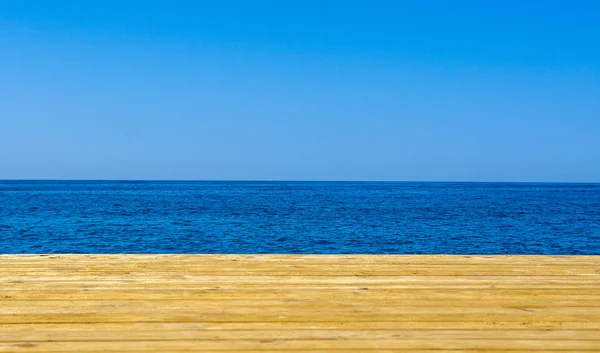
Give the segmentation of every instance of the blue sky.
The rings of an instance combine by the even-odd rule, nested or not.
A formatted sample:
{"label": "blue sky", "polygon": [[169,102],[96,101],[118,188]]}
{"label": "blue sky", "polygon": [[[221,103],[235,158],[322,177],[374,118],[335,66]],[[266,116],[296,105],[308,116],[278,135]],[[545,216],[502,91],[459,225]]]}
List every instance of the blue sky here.
{"label": "blue sky", "polygon": [[600,181],[600,1],[95,1],[30,1],[0,1],[0,179],[228,179],[506,181]]}

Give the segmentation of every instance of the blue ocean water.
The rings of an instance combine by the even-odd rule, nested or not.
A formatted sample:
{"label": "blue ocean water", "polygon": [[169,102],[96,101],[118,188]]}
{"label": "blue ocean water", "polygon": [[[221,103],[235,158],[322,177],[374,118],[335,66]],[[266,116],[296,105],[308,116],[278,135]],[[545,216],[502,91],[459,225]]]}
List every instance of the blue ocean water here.
{"label": "blue ocean water", "polygon": [[323,182],[162,182],[0,181],[0,253],[383,253],[406,254],[600,254],[600,184],[461,183]]}

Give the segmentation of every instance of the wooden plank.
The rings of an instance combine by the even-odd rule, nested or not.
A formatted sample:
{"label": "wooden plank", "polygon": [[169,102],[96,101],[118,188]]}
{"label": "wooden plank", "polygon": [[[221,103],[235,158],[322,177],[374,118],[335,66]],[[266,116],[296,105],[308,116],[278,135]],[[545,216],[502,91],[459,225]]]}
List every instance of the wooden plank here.
{"label": "wooden plank", "polygon": [[[151,276],[204,276],[208,275],[223,276],[291,276],[321,277],[326,276],[421,276],[425,277],[432,276],[440,276],[440,272],[449,277],[458,276],[492,276],[500,274],[504,276],[570,276],[600,278],[599,271],[591,267],[550,269],[538,268],[531,269],[519,268],[500,269],[484,268],[465,268],[453,267],[449,269],[437,268],[438,269],[420,268],[411,269],[403,268],[376,270],[347,269],[325,266],[321,268],[282,270],[275,269],[253,270],[248,269],[232,270],[225,269],[221,271],[217,269],[195,270],[185,268],[155,271],[147,274]],[[0,277],[17,275],[31,277],[35,276],[54,277],[62,277],[76,271],[79,276],[97,277],[110,276],[128,276],[133,278],[143,276],[148,269],[138,269],[106,271],[91,271],[75,268],[70,268],[59,271],[49,269],[0,271]]]}
{"label": "wooden plank", "polygon": [[508,322],[541,321],[558,322],[562,321],[579,322],[600,321],[600,314],[584,314],[574,313],[570,314],[536,313],[522,312],[524,313],[432,313],[412,314],[390,313],[383,310],[379,312],[366,311],[332,312],[323,313],[319,311],[311,312],[281,312],[265,313],[257,310],[247,311],[236,311],[223,309],[220,313],[198,313],[193,310],[179,311],[168,313],[158,312],[136,313],[92,313],[30,314],[0,314],[0,322],[9,323],[37,323],[114,322],[122,323],[147,322],[251,322],[255,321],[272,322],[338,321],[387,321],[396,322],[417,321],[422,322],[455,321],[483,322],[487,321]]}
{"label": "wooden plank", "polygon": [[270,275],[258,276],[234,276],[200,275],[168,276],[141,273],[136,276],[124,275],[107,275],[100,278],[94,277],[77,275],[61,276],[60,278],[44,276],[0,276],[0,286],[12,286],[18,284],[34,285],[38,284],[46,286],[52,284],[155,284],[157,280],[164,284],[189,284],[206,283],[251,284],[266,283],[271,284],[275,282],[279,284],[369,284],[373,285],[382,284],[415,284],[420,285],[482,284],[491,285],[516,283],[523,284],[535,282],[536,285],[543,284],[592,284],[597,285],[600,280],[600,276],[452,276],[410,276],[332,276],[320,277],[292,275],[286,276],[274,276]]}
{"label": "wooden plank", "polygon": [[20,348],[24,349],[28,352],[46,352],[50,351],[73,352],[80,352],[90,349],[98,350],[103,349],[124,352],[143,349],[158,351],[185,350],[204,351],[209,349],[228,351],[290,349],[310,351],[316,349],[345,349],[355,351],[370,349],[388,349],[401,350],[428,349],[432,350],[467,349],[539,350],[580,350],[597,351],[600,340],[506,340],[466,339],[462,340],[450,339],[438,339],[433,333],[429,339],[392,339],[388,340],[360,339],[285,340],[269,339],[241,340],[184,340],[172,341],[162,340],[97,342],[99,341],[77,342],[38,342],[16,343],[0,343],[0,352],[15,351]]}
{"label": "wooden plank", "polygon": [[264,339],[279,340],[362,339],[382,340],[399,339],[429,340],[434,336],[438,339],[457,340],[474,339],[485,340],[566,340],[570,339],[583,340],[600,340],[597,331],[593,330],[452,330],[316,330],[182,330],[150,330],[128,329],[119,331],[115,330],[86,330],[80,331],[72,330],[68,331],[46,330],[39,329],[34,331],[14,329],[0,337],[0,342],[43,342],[47,341],[62,342],[113,341],[133,341],[156,340],[158,336],[162,340],[176,341],[181,340],[249,340]]}
{"label": "wooden plank", "polygon": [[[526,352],[522,350],[514,350],[478,349],[457,350],[457,349],[442,350],[420,349],[411,349],[407,352],[415,353],[449,352],[456,353],[496,353],[519,352]],[[312,349],[308,352],[315,353],[335,353],[364,352],[391,353],[406,352],[408,350],[390,349],[362,349],[358,350],[344,349]],[[237,352],[250,353],[307,353],[306,349],[297,350],[295,349],[271,349],[267,350],[261,349],[257,350],[251,349],[245,349]],[[10,352],[24,352],[31,351],[28,344],[18,344],[19,346],[12,350],[7,350]],[[168,349],[168,351],[161,351],[171,353],[196,352],[198,351],[193,349],[179,350]],[[85,350],[86,353],[104,353],[112,351],[103,348],[96,350]],[[232,352],[225,350],[210,350],[202,350],[202,353],[215,353]],[[146,349],[142,350],[133,349],[126,352],[131,353],[142,353],[156,350],[150,350]],[[589,353],[589,350],[569,350],[566,352],[575,353]],[[546,350],[543,352],[565,352],[564,348],[556,350]],[[65,353],[69,351],[61,351],[51,350],[55,353]],[[50,352],[50,350],[44,350],[40,352]]]}
{"label": "wooden plank", "polygon": [[0,290],[0,300],[9,300],[13,299],[24,300],[181,300],[240,299],[255,300],[259,299],[304,300],[336,298],[334,299],[347,299],[359,301],[367,299],[390,299],[404,300],[417,298],[447,300],[447,304],[456,299],[466,300],[507,299],[514,299],[516,304],[520,300],[537,298],[542,305],[544,300],[552,301],[564,299],[599,302],[600,290],[596,289],[580,289],[576,287],[559,289],[537,289],[533,287],[525,289],[482,288],[476,289],[451,289],[447,288],[443,290],[431,289],[383,289],[362,287],[354,288],[330,288],[326,290],[318,288],[304,288],[280,289],[266,286],[262,288],[246,288],[224,289],[218,287],[203,289],[174,290],[157,288],[149,289],[113,289],[109,287],[97,289],[82,288],[71,290]]}
{"label": "wooden plank", "polygon": [[[298,308],[312,307],[321,308],[326,306],[331,307],[379,306],[390,307],[434,307],[442,304],[438,298],[430,299],[423,299],[407,297],[406,299],[400,299],[393,297],[371,297],[356,301],[356,297],[350,298],[316,298],[300,300],[270,299],[257,298],[253,300],[245,299],[212,299],[178,300],[149,299],[125,300],[116,299],[108,301],[99,299],[93,300],[21,300],[17,299],[5,300],[0,300],[0,307],[5,309],[9,308],[34,307],[40,308],[51,307],[55,308],[64,307],[100,307],[108,305],[115,306],[144,307],[161,308],[177,306],[181,307],[212,306],[239,307],[258,306],[280,307],[282,306]],[[591,307],[596,308],[600,307],[600,303],[595,301],[596,297],[586,300],[582,300],[580,295],[558,300],[546,300],[540,304],[540,298],[534,299],[521,299],[516,304],[514,298],[487,298],[475,301],[469,298],[455,298],[449,303],[454,307],[490,307],[523,308],[568,307],[577,307],[582,308]]]}
{"label": "wooden plank", "polygon": [[87,330],[93,331],[98,330],[156,330],[160,331],[183,330],[277,330],[285,331],[290,330],[296,331],[305,330],[438,330],[514,330],[518,331],[529,330],[544,330],[549,331],[558,329],[563,330],[598,330],[598,323],[591,321],[582,322],[560,321],[534,321],[528,320],[507,322],[497,321],[472,322],[466,321],[406,321],[402,322],[396,321],[339,321],[267,322],[254,321],[248,322],[209,322],[205,321],[193,322],[126,322],[122,323],[88,322],[66,323],[6,323],[0,324],[0,330],[7,332],[11,330],[22,330],[26,331],[50,329],[59,331],[64,330],[68,331]]}
{"label": "wooden plank", "polygon": [[174,280],[165,280],[148,278],[144,281],[125,280],[85,281],[78,282],[74,281],[33,281],[22,280],[9,283],[3,283],[0,290],[37,289],[36,287],[63,289],[67,290],[98,287],[114,289],[140,289],[157,288],[152,282],[160,281],[164,283],[161,289],[201,289],[218,287],[223,289],[232,288],[256,288],[277,286],[282,289],[307,288],[337,288],[341,289],[369,287],[383,289],[401,289],[462,288],[466,289],[473,288],[520,289],[572,289],[575,284],[578,288],[591,289],[600,289],[600,284],[595,281],[585,279],[581,281],[573,280],[557,280],[539,281],[535,283],[531,281],[470,281],[466,280],[462,282],[450,281],[393,281],[362,281],[358,279],[354,281],[310,281],[310,279],[300,280],[258,280],[254,281],[241,278],[237,281],[229,279],[221,281],[215,280],[182,281]]}
{"label": "wooden plank", "polygon": [[48,263],[52,261],[64,262],[69,261],[79,263],[90,262],[94,263],[112,261],[123,263],[157,261],[174,262],[178,263],[207,261],[211,263],[222,261],[267,262],[276,262],[285,261],[286,263],[301,262],[317,263],[328,262],[338,263],[359,261],[376,263],[397,262],[403,262],[411,264],[434,264],[438,263],[449,264],[484,263],[516,264],[523,263],[533,264],[548,263],[555,264],[561,262],[569,264],[579,264],[600,261],[600,256],[588,255],[576,256],[577,260],[573,261],[574,256],[562,255],[394,255],[366,254],[330,255],[326,254],[314,255],[272,254],[267,255],[257,254],[138,254],[134,255],[106,254],[23,254],[21,255],[0,255],[0,262],[39,262]]}
{"label": "wooden plank", "polygon": [[[445,306],[417,307],[381,305],[381,301],[372,305],[365,303],[361,305],[328,305],[322,306],[296,305],[260,306],[250,304],[245,306],[218,306],[213,304],[182,306],[176,302],[170,305],[160,307],[160,314],[177,315],[189,313],[196,315],[206,315],[223,314],[229,317],[247,314],[256,317],[262,316],[269,317],[290,316],[283,311],[301,311],[294,316],[301,317],[318,314],[322,317],[330,315],[359,315],[363,317],[370,317],[373,313],[381,316],[398,317],[398,321],[405,321],[405,318],[410,316],[427,318],[430,316],[439,318],[452,317],[456,315],[467,315],[469,319],[484,315],[509,316],[518,320],[521,315],[528,316],[540,316],[551,317],[563,315],[575,318],[600,319],[600,307],[467,307]],[[65,315],[82,315],[93,314],[101,311],[108,316],[115,316],[120,314],[141,315],[156,313],[156,306],[149,306],[131,305],[119,306],[111,303],[91,307],[71,306],[50,307],[26,306],[0,306],[0,317],[5,315],[22,316],[40,316],[48,314]]]}

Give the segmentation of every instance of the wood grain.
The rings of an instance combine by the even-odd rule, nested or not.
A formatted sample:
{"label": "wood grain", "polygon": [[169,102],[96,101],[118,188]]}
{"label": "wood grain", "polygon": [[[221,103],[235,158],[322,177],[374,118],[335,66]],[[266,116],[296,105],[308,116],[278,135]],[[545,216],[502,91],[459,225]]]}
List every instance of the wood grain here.
{"label": "wood grain", "polygon": [[363,352],[441,351],[470,352],[533,351],[545,352],[560,351],[582,352],[600,351],[600,256],[456,256],[434,255],[0,255],[0,352],[89,352],[112,351],[135,352],[217,352],[232,351],[255,352]]}

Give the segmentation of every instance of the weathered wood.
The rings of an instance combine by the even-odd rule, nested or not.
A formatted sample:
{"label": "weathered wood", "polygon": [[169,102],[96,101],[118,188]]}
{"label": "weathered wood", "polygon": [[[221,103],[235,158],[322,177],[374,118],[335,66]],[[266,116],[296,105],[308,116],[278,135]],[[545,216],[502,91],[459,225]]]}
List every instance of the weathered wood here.
{"label": "weathered wood", "polygon": [[354,351],[499,351],[600,351],[600,256],[471,256],[417,255],[16,255],[0,255],[0,351],[71,352],[122,351],[128,352],[161,351],[329,352]]}
{"label": "weathered wood", "polygon": [[[311,351],[315,349],[344,349],[358,351],[386,349],[403,350],[423,349],[438,350],[465,349],[473,349],[532,350],[546,351],[553,350],[580,350],[597,351],[600,340],[560,340],[516,339],[512,340],[494,339],[439,339],[434,332],[429,338],[421,339],[400,338],[387,340],[379,339],[347,339],[341,338],[313,340],[293,340],[263,339],[259,338],[251,340],[234,339],[230,340],[177,340],[171,341],[162,339],[138,341],[103,341],[71,342],[67,341],[51,342],[0,343],[0,351],[13,351],[20,348],[29,352],[45,352],[49,351],[72,352],[83,352],[87,349],[97,350],[102,349],[121,352],[147,350],[163,351],[180,350],[193,350],[201,352],[208,349],[228,351],[288,349]],[[259,332],[256,337],[261,337]]]}

